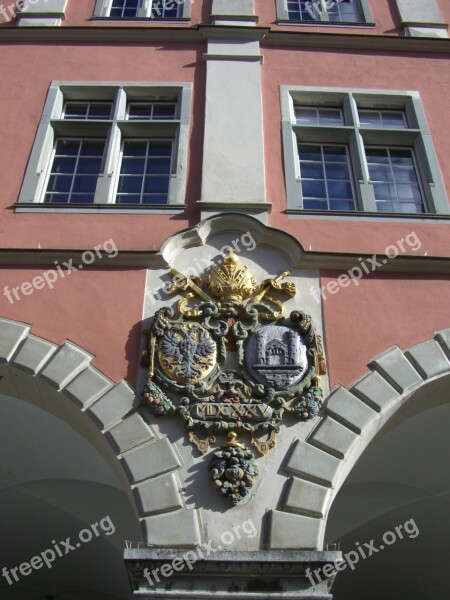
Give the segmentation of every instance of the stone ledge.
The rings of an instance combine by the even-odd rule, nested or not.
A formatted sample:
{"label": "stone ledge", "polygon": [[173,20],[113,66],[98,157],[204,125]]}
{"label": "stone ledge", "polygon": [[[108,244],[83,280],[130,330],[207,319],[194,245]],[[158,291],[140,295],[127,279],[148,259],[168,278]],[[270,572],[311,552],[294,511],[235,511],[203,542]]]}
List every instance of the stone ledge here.
{"label": "stone ledge", "polygon": [[29,334],[12,359],[11,363],[22,369],[35,375],[40,371],[49,360],[52,355],[56,352],[58,346],[44,339]]}
{"label": "stone ledge", "polygon": [[373,358],[370,364],[396,389],[401,393],[405,392],[419,384],[422,383],[423,379],[407,359],[398,347],[396,346],[389,349],[383,353]]}
{"label": "stone ledge", "polygon": [[175,473],[169,473],[146,481],[135,487],[133,491],[137,504],[141,511],[142,516],[168,512],[183,508],[183,500],[180,491],[181,485]]}
{"label": "stone ledge", "polygon": [[180,509],[180,510],[148,517],[142,518],[142,525],[144,530],[145,536],[149,544],[161,547],[178,548],[190,548],[198,546],[202,541],[200,522],[199,517],[196,510]]}
{"label": "stone ledge", "polygon": [[274,510],[270,514],[271,518],[270,520],[269,549],[317,549],[320,545],[321,534],[324,523],[321,519]]}
{"label": "stone ledge", "polygon": [[340,459],[344,458],[347,453],[358,438],[358,435],[343,425],[328,416],[326,416],[308,439],[309,443],[311,443],[326,451]]}
{"label": "stone ledge", "polygon": [[121,459],[135,484],[140,482],[177,469],[181,467],[182,463],[175,451],[174,448],[167,438],[163,438],[123,456]]}
{"label": "stone ledge", "polygon": [[106,377],[92,366],[89,366],[76,377],[66,386],[65,391],[76,404],[85,409],[102,396],[114,385],[113,381]]}
{"label": "stone ledge", "polygon": [[126,381],[121,381],[103,395],[90,406],[86,409],[86,413],[90,415],[94,420],[99,425],[104,429],[110,427],[126,415],[130,411],[137,408],[141,402],[133,390]]}
{"label": "stone ledge", "polygon": [[326,510],[331,492],[331,489],[317,484],[293,477],[292,476],[290,483],[286,499],[284,505],[284,510],[318,518],[322,518],[326,514]]}
{"label": "stone ledge", "polygon": [[51,358],[40,374],[45,379],[58,389],[62,389],[82,371],[86,368],[94,357],[78,346],[69,341],[65,341]]}
{"label": "stone ledge", "polygon": [[382,412],[394,401],[399,397],[399,392],[389,384],[385,378],[377,371],[372,371],[360,379],[351,386],[350,391],[355,395],[363,400],[377,412]]}
{"label": "stone ledge", "polygon": [[446,355],[449,360],[450,360],[450,328],[446,329],[435,332],[435,338],[438,343],[439,343]]}
{"label": "stone ledge", "polygon": [[[310,571],[332,565],[342,558],[341,552],[296,550],[226,551],[218,551],[204,557],[194,550],[186,552],[175,549],[149,549],[127,549],[124,554],[124,558],[131,585],[136,598],[175,598],[179,600],[197,600],[201,599],[230,600],[304,600],[331,600],[332,596],[328,589],[333,580],[333,576],[317,584],[312,587],[307,575]],[[159,583],[153,577],[151,586],[144,574],[145,568],[148,576],[152,577],[152,573],[166,573],[166,577],[162,576]]]}
{"label": "stone ledge", "polygon": [[326,452],[299,439],[295,444],[286,464],[284,470],[304,479],[312,481],[321,485],[329,486],[333,486],[335,475],[339,467],[340,463],[338,459]]}
{"label": "stone ledge", "polygon": [[106,436],[120,454],[128,451],[154,439],[154,434],[152,430],[138,413],[135,413],[130,415],[116,425],[107,432]]}
{"label": "stone ledge", "polygon": [[340,387],[333,391],[328,400],[326,406],[327,413],[331,415],[346,426],[352,429],[352,430],[360,435],[365,428],[376,416],[376,412],[360,399],[350,393],[346,388]]}
{"label": "stone ledge", "polygon": [[0,318],[0,362],[9,362],[9,361],[22,341],[26,338],[31,328],[31,325],[14,321],[8,319]]}
{"label": "stone ledge", "polygon": [[432,340],[407,349],[404,353],[423,378],[426,379],[442,374],[450,370],[450,364],[440,345],[436,341]]}

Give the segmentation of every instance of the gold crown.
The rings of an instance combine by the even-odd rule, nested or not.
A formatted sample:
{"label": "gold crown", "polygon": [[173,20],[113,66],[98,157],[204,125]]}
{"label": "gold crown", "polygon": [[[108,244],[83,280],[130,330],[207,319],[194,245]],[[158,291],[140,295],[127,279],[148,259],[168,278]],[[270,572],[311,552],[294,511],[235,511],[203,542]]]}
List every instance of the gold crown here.
{"label": "gold crown", "polygon": [[246,266],[242,267],[239,266],[239,260],[232,249],[227,256],[225,256],[221,265],[213,267],[207,277],[206,282],[212,295],[221,301],[230,300],[234,300],[241,302],[254,294],[257,288],[256,280]]}

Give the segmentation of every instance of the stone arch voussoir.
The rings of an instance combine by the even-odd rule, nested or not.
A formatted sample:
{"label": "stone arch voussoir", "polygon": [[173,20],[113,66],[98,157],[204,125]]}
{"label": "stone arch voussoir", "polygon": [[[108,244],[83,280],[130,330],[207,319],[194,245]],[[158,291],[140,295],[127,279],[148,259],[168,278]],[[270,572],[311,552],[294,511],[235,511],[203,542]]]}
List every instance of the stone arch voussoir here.
{"label": "stone arch voussoir", "polygon": [[415,394],[422,387],[446,377],[450,378],[450,328],[435,333],[434,339],[417,345],[403,351],[396,346],[373,358],[369,364],[371,371],[346,388],[339,385],[328,397],[324,413],[318,424],[306,440],[298,440],[292,452],[287,455],[284,468],[291,476],[287,493],[280,498],[280,510],[272,511],[271,516],[269,546],[278,549],[299,547],[322,549],[328,513],[334,499],[346,477],[365,449],[375,436]]}
{"label": "stone arch voussoir", "polygon": [[70,341],[66,341],[60,346],[30,333],[31,325],[0,317],[0,392],[27,400],[51,412],[79,431],[109,462],[119,477],[134,506],[147,542],[160,546],[194,547],[201,539],[200,522],[196,511],[186,509],[177,472],[182,466],[181,458],[167,439],[158,437],[143,416],[140,398],[125,380],[115,383],[90,364],[94,356]]}

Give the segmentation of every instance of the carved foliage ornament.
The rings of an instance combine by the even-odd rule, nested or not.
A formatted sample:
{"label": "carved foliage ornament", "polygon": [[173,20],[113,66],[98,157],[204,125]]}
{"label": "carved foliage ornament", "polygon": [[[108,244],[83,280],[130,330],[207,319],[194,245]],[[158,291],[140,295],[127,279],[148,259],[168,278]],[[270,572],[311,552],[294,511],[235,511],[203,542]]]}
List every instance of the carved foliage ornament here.
{"label": "carved foliage ornament", "polygon": [[[274,446],[284,412],[303,421],[319,413],[323,397],[319,378],[326,370],[322,341],[313,328],[310,317],[299,311],[292,311],[287,319],[283,317],[283,302],[296,294],[295,284],[282,281],[289,275],[289,271],[258,284],[247,267],[241,267],[235,254],[230,252],[219,266],[212,267],[205,279],[210,295],[204,291],[199,277],[186,277],[172,268],[173,280],[170,291],[182,295],[177,314],[167,306],[156,312],[150,329],[146,333],[149,345],[144,357],[150,373],[144,391],[145,402],[156,416],[178,415],[185,421],[189,438],[201,453],[206,453],[219,434],[226,435],[228,440],[214,455],[210,468],[217,489],[233,504],[237,504],[249,495],[258,471],[251,451],[241,442],[245,435],[260,454],[265,454]],[[228,364],[234,359],[235,369],[223,367],[228,356]]]}

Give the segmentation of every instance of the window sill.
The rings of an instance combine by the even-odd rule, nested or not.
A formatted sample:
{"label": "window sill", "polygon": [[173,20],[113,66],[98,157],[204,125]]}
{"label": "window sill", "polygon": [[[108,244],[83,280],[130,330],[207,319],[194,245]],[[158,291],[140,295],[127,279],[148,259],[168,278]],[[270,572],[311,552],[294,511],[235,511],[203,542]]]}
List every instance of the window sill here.
{"label": "window sill", "polygon": [[285,211],[289,218],[297,218],[331,220],[347,220],[370,221],[392,221],[396,222],[400,220],[404,222],[420,222],[441,221],[446,222],[450,221],[450,211],[448,214],[426,213],[416,214],[418,213],[388,213],[378,212],[356,211],[327,211],[300,209],[288,209]]}
{"label": "window sill", "polygon": [[186,204],[169,204],[165,205],[159,204],[151,205],[133,205],[97,204],[80,204],[76,205],[60,204],[26,203],[21,202],[14,205],[15,212],[20,213],[54,213],[77,214],[178,214],[182,213],[186,208]]}
{"label": "window sill", "polygon": [[96,22],[110,22],[121,23],[125,22],[134,23],[153,23],[151,22],[159,23],[163,22],[174,23],[188,23],[191,21],[190,17],[167,17],[169,18],[157,17],[97,17],[92,17],[89,21]]}
{"label": "window sill", "polygon": [[315,28],[324,26],[327,27],[354,28],[360,29],[361,28],[374,29],[376,24],[372,22],[343,22],[321,21],[310,21],[294,20],[277,20],[276,23],[277,25],[290,26],[296,26],[313,27]]}

